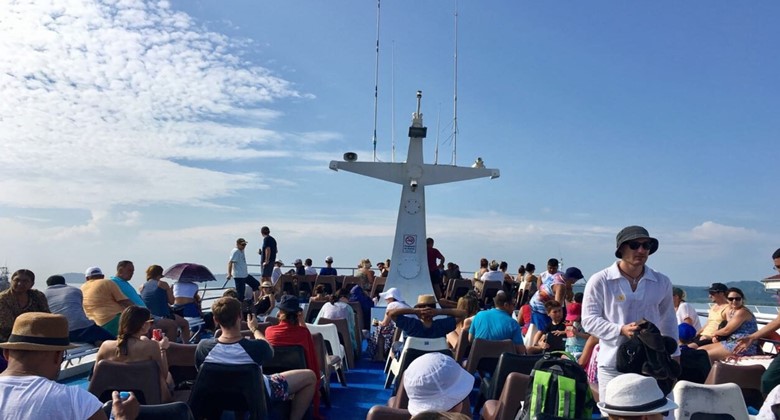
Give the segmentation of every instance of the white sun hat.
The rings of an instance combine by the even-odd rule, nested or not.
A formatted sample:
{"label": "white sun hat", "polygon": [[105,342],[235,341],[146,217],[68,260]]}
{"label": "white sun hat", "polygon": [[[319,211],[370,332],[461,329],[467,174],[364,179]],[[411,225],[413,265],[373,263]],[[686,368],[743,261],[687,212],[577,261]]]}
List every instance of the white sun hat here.
{"label": "white sun hat", "polygon": [[385,300],[388,298],[392,298],[396,300],[397,301],[403,301],[400,292],[397,288],[393,287],[382,293],[379,293],[379,297],[383,300]]}
{"label": "white sun hat", "polygon": [[412,416],[424,411],[447,411],[468,397],[474,386],[474,377],[464,369],[450,356],[440,353],[427,353],[414,360],[403,373],[404,387],[408,396],[408,410]]}
{"label": "white sun hat", "polygon": [[607,386],[604,399],[597,404],[600,411],[609,415],[624,416],[637,416],[662,413],[678,408],[677,404],[664,396],[655,379],[633,373],[627,373],[618,376],[611,380]]}

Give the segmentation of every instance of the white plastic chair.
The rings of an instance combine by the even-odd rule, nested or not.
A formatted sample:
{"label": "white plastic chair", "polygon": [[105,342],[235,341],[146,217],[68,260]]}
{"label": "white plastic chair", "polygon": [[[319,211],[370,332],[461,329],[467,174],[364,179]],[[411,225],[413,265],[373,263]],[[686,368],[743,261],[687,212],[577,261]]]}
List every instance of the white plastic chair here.
{"label": "white plastic chair", "polygon": [[343,345],[339,341],[337,328],[335,324],[313,324],[305,323],[311,334],[317,333],[321,333],[326,343],[329,343],[334,355],[339,357],[341,360],[341,367],[344,371],[348,371],[348,367],[345,349]]}
{"label": "white plastic chair", "polygon": [[674,400],[680,407],[674,411],[676,420],[690,420],[694,414],[715,415],[730,415],[736,420],[746,420],[750,418],[739,386],[733,383],[710,385],[699,384],[683,380],[676,383],[673,390]]}
{"label": "white plastic chair", "polygon": [[524,337],[524,343],[526,347],[527,348],[533,345],[533,339],[536,334],[538,330],[535,324],[531,323],[528,328],[526,333]]}
{"label": "white plastic chair", "polygon": [[406,337],[400,357],[392,359],[385,383],[384,388],[389,388],[392,383],[402,374],[401,369],[405,364],[409,350],[416,350],[423,353],[440,351],[445,350],[449,351],[450,349],[445,337],[429,339],[431,338]]}

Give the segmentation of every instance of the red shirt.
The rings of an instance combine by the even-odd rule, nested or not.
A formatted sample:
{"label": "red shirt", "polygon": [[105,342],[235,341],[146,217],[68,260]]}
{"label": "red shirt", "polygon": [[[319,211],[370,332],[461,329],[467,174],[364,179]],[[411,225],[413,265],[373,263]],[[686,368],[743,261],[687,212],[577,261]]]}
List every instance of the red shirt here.
{"label": "red shirt", "polygon": [[427,257],[428,261],[429,271],[437,270],[438,266],[437,261],[439,258],[442,262],[445,259],[438,249],[431,247],[427,247]]}
{"label": "red shirt", "polygon": [[318,359],[311,334],[307,328],[296,324],[291,324],[284,321],[277,325],[269,326],[266,330],[265,335],[266,339],[272,346],[283,345],[301,345],[304,351],[307,367],[314,372],[316,377],[318,378],[313,399],[314,409],[314,416],[319,418],[319,406],[320,402],[319,389],[320,368]]}

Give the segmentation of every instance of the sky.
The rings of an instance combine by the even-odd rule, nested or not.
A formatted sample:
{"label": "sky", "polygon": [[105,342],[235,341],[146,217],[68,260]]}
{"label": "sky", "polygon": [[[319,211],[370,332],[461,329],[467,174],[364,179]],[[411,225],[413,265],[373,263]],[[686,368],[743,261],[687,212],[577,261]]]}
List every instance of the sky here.
{"label": "sky", "polygon": [[[98,264],[110,273],[118,260],[133,259],[139,279],[147,265],[193,261],[223,274],[236,237],[248,239],[249,263],[259,263],[260,227],[267,225],[278,242],[282,261],[311,257],[318,266],[331,254],[337,267],[353,267],[364,257],[376,262],[391,256],[400,187],[327,167],[349,150],[364,160],[373,160],[374,90],[378,85],[376,152],[379,161],[404,161],[416,90],[422,90],[426,162],[444,164],[453,164],[453,96],[457,85],[457,166],[468,166],[480,156],[488,167],[501,169],[501,177],[427,187],[427,228],[442,253],[465,271],[476,269],[480,257],[508,261],[511,271],[530,261],[543,271],[547,258],[556,257],[590,275],[614,262],[615,235],[624,225],[644,225],[661,245],[648,264],[684,286],[763,278],[773,274],[771,253],[780,246],[780,224],[776,223],[780,114],[779,3],[771,1],[599,2],[459,1],[455,37],[455,1],[384,0],[381,5],[377,74],[377,3],[369,0],[285,1],[12,0],[0,3],[0,265],[31,269],[41,278]],[[457,38],[457,84],[454,69]]]}

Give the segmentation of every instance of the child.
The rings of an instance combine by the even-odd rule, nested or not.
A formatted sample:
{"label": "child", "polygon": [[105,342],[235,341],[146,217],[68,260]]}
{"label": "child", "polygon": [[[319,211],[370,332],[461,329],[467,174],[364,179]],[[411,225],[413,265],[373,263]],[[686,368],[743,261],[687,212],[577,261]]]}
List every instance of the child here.
{"label": "child", "polygon": [[574,296],[574,302],[568,304],[566,308],[567,310],[566,321],[567,325],[566,329],[567,335],[565,349],[568,352],[577,357],[582,353],[586,342],[590,335],[584,331],[581,325],[581,304],[583,297],[583,293],[576,293]]}
{"label": "child", "polygon": [[536,354],[548,351],[557,351],[564,350],[564,339],[566,336],[566,326],[563,321],[563,308],[561,304],[553,299],[544,303],[547,314],[551,319],[551,323],[547,325],[543,331],[538,331],[534,337],[533,345],[527,349],[529,354]]}

